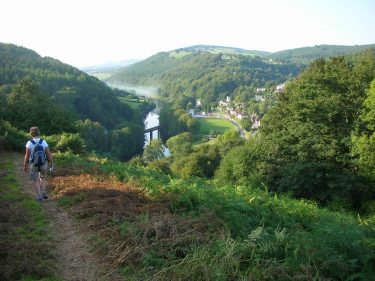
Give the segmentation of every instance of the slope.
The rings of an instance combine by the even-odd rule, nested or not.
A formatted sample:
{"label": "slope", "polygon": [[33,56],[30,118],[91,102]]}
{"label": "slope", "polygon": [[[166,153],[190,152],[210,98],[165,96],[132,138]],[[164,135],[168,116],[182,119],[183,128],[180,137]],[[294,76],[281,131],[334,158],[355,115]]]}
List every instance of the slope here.
{"label": "slope", "polygon": [[76,113],[82,119],[88,118],[94,121],[98,121],[108,128],[112,128],[117,124],[125,120],[130,120],[134,112],[127,105],[121,104],[113,94],[111,89],[104,83],[71,66],[49,57],[42,57],[35,52],[31,50],[11,44],[6,44],[0,43],[0,99],[10,92],[14,84],[25,77],[29,77],[34,80],[37,81],[42,91],[46,93],[54,99],[56,103],[67,110]]}
{"label": "slope", "polygon": [[343,46],[344,45],[318,45],[311,47],[306,47],[287,50],[277,52],[270,54],[269,58],[277,61],[284,62],[294,63],[307,64],[317,59],[322,58],[326,59],[330,57],[353,55],[361,52],[367,49],[374,48],[375,44],[371,44],[369,45]]}
{"label": "slope", "polygon": [[68,213],[77,218],[87,235],[91,236],[91,244],[104,262],[111,264],[114,271],[120,272],[125,280],[312,280],[342,280],[357,278],[368,281],[374,273],[372,265],[375,259],[373,222],[364,220],[343,212],[335,212],[319,208],[315,204],[271,194],[243,186],[222,186],[212,182],[194,178],[184,180],[164,175],[154,170],[101,159],[86,159],[71,154],[58,158],[59,167],[49,185],[61,204],[65,206]]}

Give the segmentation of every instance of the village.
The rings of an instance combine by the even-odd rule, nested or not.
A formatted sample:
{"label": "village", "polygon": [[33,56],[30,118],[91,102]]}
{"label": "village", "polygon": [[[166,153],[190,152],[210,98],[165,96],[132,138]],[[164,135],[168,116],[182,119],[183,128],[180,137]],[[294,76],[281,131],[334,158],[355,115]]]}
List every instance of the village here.
{"label": "village", "polygon": [[[192,109],[188,112],[195,118],[222,118],[229,119],[237,123],[236,121],[240,121],[245,119],[250,118],[251,126],[251,130],[257,130],[261,124],[261,120],[262,116],[257,113],[253,111],[250,116],[245,110],[243,103],[234,103],[228,95],[225,100],[219,100],[217,108],[219,112],[208,113],[204,111],[200,112],[196,110]],[[254,102],[261,102],[265,101],[267,88],[256,88],[256,94],[254,97]],[[274,91],[277,94],[281,93],[285,87],[285,83],[277,85]],[[202,104],[202,100],[197,98],[196,103],[196,109],[201,108]]]}

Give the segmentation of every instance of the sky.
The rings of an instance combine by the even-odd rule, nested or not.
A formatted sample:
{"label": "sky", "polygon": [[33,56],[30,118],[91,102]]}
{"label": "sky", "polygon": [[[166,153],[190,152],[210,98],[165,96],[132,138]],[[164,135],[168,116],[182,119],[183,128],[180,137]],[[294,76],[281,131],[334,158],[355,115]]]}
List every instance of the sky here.
{"label": "sky", "polygon": [[0,21],[0,42],[13,44],[31,49],[43,56],[48,56],[77,67],[81,67],[131,59],[144,59],[157,53],[200,44],[234,47],[250,50],[268,51],[272,52],[295,48],[325,44],[338,45],[359,45],[375,43],[375,0],[187,0],[13,0],[1,0]]}

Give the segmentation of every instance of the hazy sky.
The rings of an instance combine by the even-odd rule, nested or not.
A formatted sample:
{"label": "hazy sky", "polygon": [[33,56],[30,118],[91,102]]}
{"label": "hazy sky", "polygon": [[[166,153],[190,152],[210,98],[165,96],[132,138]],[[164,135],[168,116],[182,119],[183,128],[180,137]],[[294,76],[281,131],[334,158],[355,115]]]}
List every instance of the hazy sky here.
{"label": "hazy sky", "polygon": [[105,62],[136,58],[143,59],[161,51],[166,51],[198,44],[204,44],[237,47],[251,50],[276,51],[306,46],[325,44],[352,45],[370,44],[375,43],[375,0],[220,0],[54,0],[1,0],[0,33],[0,43],[11,43],[35,50],[42,56],[49,56],[78,67],[97,64]]}

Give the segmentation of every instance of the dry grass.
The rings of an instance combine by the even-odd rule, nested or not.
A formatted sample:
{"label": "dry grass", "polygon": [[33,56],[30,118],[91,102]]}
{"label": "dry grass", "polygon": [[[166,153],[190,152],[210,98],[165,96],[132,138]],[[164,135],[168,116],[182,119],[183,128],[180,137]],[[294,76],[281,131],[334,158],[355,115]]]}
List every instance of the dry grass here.
{"label": "dry grass", "polygon": [[[208,212],[198,217],[180,215],[171,213],[169,201],[154,201],[140,188],[119,182],[112,178],[104,175],[83,174],[79,175],[63,175],[59,174],[49,181],[56,196],[61,199],[72,198],[72,204],[67,204],[67,208],[75,217],[79,218],[85,232],[91,236],[91,243],[95,252],[101,257],[103,263],[110,265],[110,273],[124,266],[135,269],[143,268],[151,271],[165,265],[172,260],[183,259],[192,248],[196,245],[209,243],[214,236],[228,237],[222,222]],[[75,201],[74,198],[81,198]]]}

